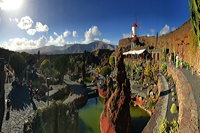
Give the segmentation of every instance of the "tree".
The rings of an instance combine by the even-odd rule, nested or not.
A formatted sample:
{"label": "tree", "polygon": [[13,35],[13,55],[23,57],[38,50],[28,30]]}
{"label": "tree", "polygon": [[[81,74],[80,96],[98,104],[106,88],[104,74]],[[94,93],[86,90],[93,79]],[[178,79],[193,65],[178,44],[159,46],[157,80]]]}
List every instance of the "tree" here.
{"label": "tree", "polygon": [[109,64],[113,67],[115,66],[115,56],[110,56],[109,60]]}
{"label": "tree", "polygon": [[43,74],[47,77],[54,77],[53,74],[54,76],[54,71],[52,67],[51,68],[52,65],[50,61],[48,60],[50,59],[46,59],[43,61],[42,62],[40,65],[40,69],[41,68]]}
{"label": "tree", "polygon": [[105,66],[101,69],[100,74],[103,75],[105,77],[108,75],[110,75],[112,70],[110,66]]}
{"label": "tree", "polygon": [[23,76],[23,72],[27,65],[26,61],[24,57],[25,56],[23,56],[19,53],[13,53],[9,58],[9,63],[10,65],[13,69],[15,73],[15,75],[20,79],[18,80],[22,80]]}
{"label": "tree", "polygon": [[69,60],[69,59],[62,55],[63,56],[60,56],[55,60],[54,65],[55,69],[60,73],[60,77],[59,77],[61,82],[63,82],[64,75],[65,75],[67,71],[67,67]]}

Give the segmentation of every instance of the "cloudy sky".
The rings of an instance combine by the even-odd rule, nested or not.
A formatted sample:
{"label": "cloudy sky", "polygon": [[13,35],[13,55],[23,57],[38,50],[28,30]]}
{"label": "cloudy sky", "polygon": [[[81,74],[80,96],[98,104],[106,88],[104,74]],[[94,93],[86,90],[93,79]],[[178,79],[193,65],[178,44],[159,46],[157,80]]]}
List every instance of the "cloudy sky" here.
{"label": "cloudy sky", "polygon": [[96,40],[101,40],[113,44],[118,44],[118,40],[130,36],[131,29],[131,25],[136,22],[139,26],[139,35],[155,35],[158,31],[160,35],[165,34],[175,29],[189,19],[188,0],[116,0],[45,0],[0,0],[0,47],[3,47],[12,50],[28,49],[51,45],[61,46],[65,44],[74,43],[82,43],[86,44]]}

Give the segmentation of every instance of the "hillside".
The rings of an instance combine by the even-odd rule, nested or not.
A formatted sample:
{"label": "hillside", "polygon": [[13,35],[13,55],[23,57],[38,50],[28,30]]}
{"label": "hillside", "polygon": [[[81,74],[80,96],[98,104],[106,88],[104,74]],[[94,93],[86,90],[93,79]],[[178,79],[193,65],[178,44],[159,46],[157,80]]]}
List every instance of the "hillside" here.
{"label": "hillside", "polygon": [[13,53],[15,52],[11,51],[10,51],[6,49],[2,48],[0,48],[0,58],[4,58],[7,63],[9,59],[9,56]]}
{"label": "hillside", "polygon": [[52,46],[54,45],[42,47],[37,49],[27,50],[22,50],[24,51],[31,54],[36,54],[39,50],[41,54],[62,54],[79,53],[83,53],[85,51],[91,52],[96,50],[99,49],[103,49],[116,50],[114,49],[118,46],[114,45],[108,44],[104,42],[100,41],[96,41],[88,44],[67,44],[63,46]]}

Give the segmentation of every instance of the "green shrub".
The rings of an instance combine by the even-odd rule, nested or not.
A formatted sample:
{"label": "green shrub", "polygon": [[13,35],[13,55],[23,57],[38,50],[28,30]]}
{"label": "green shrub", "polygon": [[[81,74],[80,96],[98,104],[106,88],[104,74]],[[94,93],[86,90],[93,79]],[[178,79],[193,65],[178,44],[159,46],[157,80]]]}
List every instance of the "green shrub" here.
{"label": "green shrub", "polygon": [[173,93],[170,95],[175,96],[175,92],[171,92]]}
{"label": "green shrub", "polygon": [[161,66],[161,70],[163,71],[167,70],[167,64],[165,63],[164,62]]}
{"label": "green shrub", "polygon": [[173,103],[170,110],[171,113],[174,114],[178,112],[177,107],[175,103]]}
{"label": "green shrub", "polygon": [[100,74],[103,75],[105,77],[108,75],[110,75],[112,70],[110,66],[105,66],[101,69]]}
{"label": "green shrub", "polygon": [[169,126],[169,121],[168,123],[167,119],[166,119],[162,120],[162,121],[159,128],[159,133],[168,133],[170,129]]}
{"label": "green shrub", "polygon": [[164,62],[165,60],[165,58],[163,57],[159,59],[161,60],[159,61]]}
{"label": "green shrub", "polygon": [[178,132],[179,126],[179,125],[177,121],[175,120],[174,119],[171,123],[166,120],[168,119],[164,119],[164,121],[163,119],[159,127],[159,131],[157,132],[162,133],[178,133],[179,131]]}
{"label": "green shrub", "polygon": [[9,63],[13,70],[14,70],[15,74],[15,76],[16,76],[20,79],[18,80],[22,80],[23,76],[23,73],[27,65],[26,58],[25,60],[24,56],[19,53],[14,53],[10,55],[9,59]]}
{"label": "green shrub", "polygon": [[109,64],[113,67],[115,66],[115,56],[110,56],[109,60]]}
{"label": "green shrub", "polygon": [[87,83],[91,83],[93,79],[93,77],[86,77],[84,82]]}
{"label": "green shrub", "polygon": [[175,120],[173,120],[170,124],[170,133],[178,133],[179,131],[178,132],[179,126],[179,125],[177,121]]}
{"label": "green shrub", "polygon": [[137,75],[139,75],[140,72],[142,72],[142,67],[139,66],[138,68],[137,66],[135,70]]}

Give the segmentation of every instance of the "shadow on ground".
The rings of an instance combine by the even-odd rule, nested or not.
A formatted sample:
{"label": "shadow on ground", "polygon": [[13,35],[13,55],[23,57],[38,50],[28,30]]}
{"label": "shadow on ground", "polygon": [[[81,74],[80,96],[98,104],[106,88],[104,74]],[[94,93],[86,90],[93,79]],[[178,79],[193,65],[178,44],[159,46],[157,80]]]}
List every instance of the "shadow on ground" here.
{"label": "shadow on ground", "polygon": [[12,88],[12,89],[8,95],[8,97],[11,101],[11,109],[20,110],[25,110],[23,109],[27,108],[28,105],[33,104],[34,107],[35,104],[31,99],[28,87],[24,86],[16,88]]}
{"label": "shadow on ground", "polygon": [[160,93],[160,97],[167,95],[171,92],[170,88],[169,90],[163,91]]}

